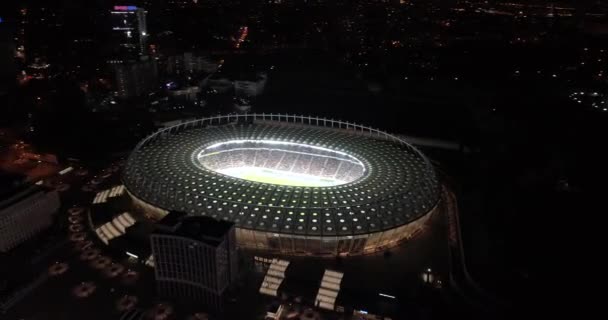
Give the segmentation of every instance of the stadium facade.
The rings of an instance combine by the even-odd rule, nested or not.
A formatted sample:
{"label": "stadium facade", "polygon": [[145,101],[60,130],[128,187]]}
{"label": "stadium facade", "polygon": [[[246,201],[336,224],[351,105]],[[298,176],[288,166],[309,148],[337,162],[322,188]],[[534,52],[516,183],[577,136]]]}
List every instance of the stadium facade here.
{"label": "stadium facade", "polygon": [[123,176],[123,181],[136,206],[150,218],[160,219],[170,211],[182,211],[192,215],[202,215],[235,223],[237,243],[241,247],[285,254],[320,255],[356,255],[386,249],[412,237],[418,233],[432,214],[439,210],[440,186],[432,165],[422,153],[402,139],[382,131],[352,123],[313,117],[285,115],[250,114],[220,116],[185,122],[156,132],[139,143],[129,157]]}

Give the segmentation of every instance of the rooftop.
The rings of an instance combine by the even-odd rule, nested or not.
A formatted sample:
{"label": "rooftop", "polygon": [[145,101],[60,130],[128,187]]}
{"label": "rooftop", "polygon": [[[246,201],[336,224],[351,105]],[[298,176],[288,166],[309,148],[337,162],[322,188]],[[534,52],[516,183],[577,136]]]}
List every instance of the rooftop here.
{"label": "rooftop", "polygon": [[213,246],[217,246],[222,242],[224,237],[234,225],[232,222],[217,220],[213,218],[205,216],[186,216],[186,213],[173,211],[159,221],[159,226],[162,226],[155,231],[156,234],[170,234],[176,236],[187,238],[203,242]]}
{"label": "rooftop", "polygon": [[42,192],[49,192],[49,189],[45,187],[33,184],[27,183],[25,181],[14,183],[8,182],[7,184],[3,184],[6,182],[0,179],[0,210],[7,208],[35,194]]}

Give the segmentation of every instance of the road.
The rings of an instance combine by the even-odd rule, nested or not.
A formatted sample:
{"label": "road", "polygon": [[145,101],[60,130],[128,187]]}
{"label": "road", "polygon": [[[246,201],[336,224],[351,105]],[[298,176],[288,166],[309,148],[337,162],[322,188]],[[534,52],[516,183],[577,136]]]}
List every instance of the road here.
{"label": "road", "polygon": [[449,272],[450,284],[455,293],[465,302],[480,311],[484,314],[493,318],[503,315],[507,306],[505,302],[500,300],[479,286],[475,280],[470,275],[467,268],[465,255],[462,241],[457,200],[453,192],[447,186],[443,186],[443,202],[444,210],[442,210],[446,217],[448,226],[447,230],[448,234],[449,263],[450,265]]}

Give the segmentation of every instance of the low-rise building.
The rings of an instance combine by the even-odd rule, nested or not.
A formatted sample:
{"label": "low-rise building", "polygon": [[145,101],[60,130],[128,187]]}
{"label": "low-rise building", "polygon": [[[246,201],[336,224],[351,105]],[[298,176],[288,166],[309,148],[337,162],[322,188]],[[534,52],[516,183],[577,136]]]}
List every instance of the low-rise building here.
{"label": "low-rise building", "polygon": [[54,214],[60,208],[60,200],[57,191],[52,190],[36,185],[32,185],[22,181],[15,182],[14,178],[0,177],[2,187],[0,190],[0,252],[6,252],[33,237],[41,231],[49,227],[52,223]]}

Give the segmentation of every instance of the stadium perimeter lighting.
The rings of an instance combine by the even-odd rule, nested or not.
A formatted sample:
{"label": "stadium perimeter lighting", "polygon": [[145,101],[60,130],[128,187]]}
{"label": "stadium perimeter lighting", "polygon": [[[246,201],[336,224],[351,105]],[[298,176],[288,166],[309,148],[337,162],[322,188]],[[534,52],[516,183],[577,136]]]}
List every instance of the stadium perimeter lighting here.
{"label": "stadium perimeter lighting", "polygon": [[440,186],[432,166],[422,153],[402,139],[376,129],[350,123],[320,118],[285,115],[250,114],[220,116],[187,122],[161,130],[141,141],[129,157],[123,176],[123,181],[136,206],[148,216],[157,219],[174,210],[236,222],[238,246],[287,254],[318,255],[349,255],[373,252],[393,246],[416,235],[431,215],[440,209]]}

